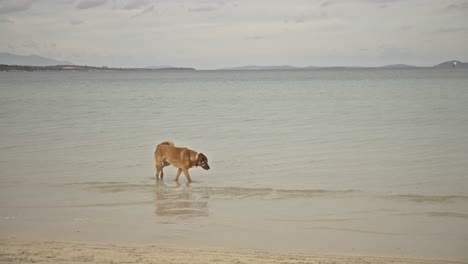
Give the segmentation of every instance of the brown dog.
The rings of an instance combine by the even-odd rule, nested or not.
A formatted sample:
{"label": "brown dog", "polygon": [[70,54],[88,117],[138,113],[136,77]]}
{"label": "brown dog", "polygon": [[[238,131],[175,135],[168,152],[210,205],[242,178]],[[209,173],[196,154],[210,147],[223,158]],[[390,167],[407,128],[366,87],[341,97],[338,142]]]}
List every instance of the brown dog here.
{"label": "brown dog", "polygon": [[178,168],[175,180],[177,181],[182,171],[183,171],[186,177],[188,182],[192,182],[191,181],[188,170],[189,169],[195,166],[200,166],[206,170],[210,170],[207,157],[202,153],[198,153],[194,151],[187,148],[181,147],[175,147],[173,142],[167,141],[158,144],[154,153],[154,157],[156,168],[156,179],[163,178],[163,168],[172,164],[173,165]]}

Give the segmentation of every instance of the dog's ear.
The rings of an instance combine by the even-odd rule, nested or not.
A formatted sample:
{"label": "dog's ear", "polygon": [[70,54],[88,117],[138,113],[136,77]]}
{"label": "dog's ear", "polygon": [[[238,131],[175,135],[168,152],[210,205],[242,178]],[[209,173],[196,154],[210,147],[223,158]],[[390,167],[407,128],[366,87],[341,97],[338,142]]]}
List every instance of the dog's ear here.
{"label": "dog's ear", "polygon": [[203,169],[208,170],[210,169],[210,166],[208,164],[208,160],[206,156],[202,153],[199,153],[197,162],[199,167],[200,165]]}
{"label": "dog's ear", "polygon": [[204,161],[206,164],[208,161],[208,160],[206,156],[202,153],[199,153],[198,158],[198,162],[200,162]]}

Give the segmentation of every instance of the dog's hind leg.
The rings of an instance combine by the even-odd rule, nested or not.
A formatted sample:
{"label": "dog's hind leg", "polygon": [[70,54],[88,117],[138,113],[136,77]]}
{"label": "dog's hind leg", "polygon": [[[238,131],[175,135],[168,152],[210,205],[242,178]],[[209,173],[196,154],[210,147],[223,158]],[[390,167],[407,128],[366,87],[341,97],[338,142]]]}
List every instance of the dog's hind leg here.
{"label": "dog's hind leg", "polygon": [[176,181],[178,181],[178,179],[182,171],[182,170],[183,169],[179,168],[176,175],[175,180]]}
{"label": "dog's hind leg", "polygon": [[171,163],[165,158],[162,160],[161,173],[160,177],[163,178],[164,175],[163,170],[164,167],[171,165]]}
{"label": "dog's hind leg", "polygon": [[161,163],[158,157],[157,152],[157,148],[156,151],[154,153],[154,159],[156,170],[156,172],[155,177],[157,181],[159,178],[159,174],[162,169]]}
{"label": "dog's hind leg", "polygon": [[[157,163],[156,166],[156,176],[155,174],[156,180],[159,180],[160,171],[162,174],[162,168],[160,165],[159,167]],[[162,178],[162,175],[161,176]]]}

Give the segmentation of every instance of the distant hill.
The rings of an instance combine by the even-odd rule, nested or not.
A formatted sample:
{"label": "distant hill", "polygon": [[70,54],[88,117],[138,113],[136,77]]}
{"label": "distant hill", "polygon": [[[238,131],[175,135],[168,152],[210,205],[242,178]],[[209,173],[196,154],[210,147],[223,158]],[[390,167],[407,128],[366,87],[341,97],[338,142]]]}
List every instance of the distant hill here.
{"label": "distant hill", "polygon": [[219,70],[285,70],[296,69],[300,69],[300,67],[291,66],[287,65],[273,66],[261,66],[253,65],[250,65],[246,66],[240,66],[240,67],[224,68]]}
{"label": "distant hill", "polygon": [[14,65],[10,65],[0,64],[0,71],[5,71],[9,72],[14,71],[37,71],[41,72],[48,71],[144,71],[148,72],[153,71],[192,71],[196,69],[192,68],[160,68],[156,69],[142,68],[123,68],[105,67],[107,66],[100,67],[92,66],[70,65],[64,65],[42,66],[36,66]]}
{"label": "distant hill", "polygon": [[455,67],[458,68],[468,68],[468,64],[467,62],[463,62],[456,60],[450,60],[452,61],[447,61],[436,65],[432,67],[439,68],[453,68],[455,62]]}
{"label": "distant hill", "polygon": [[[101,67],[81,65],[76,65],[68,61],[62,61],[43,57],[36,55],[30,55],[26,56],[9,53],[4,53],[0,52],[0,71],[96,71],[136,71],[134,70],[143,71],[174,70],[197,70],[193,68],[183,67],[176,67],[168,65],[150,66],[142,68],[130,68],[108,67],[105,66]],[[468,62],[462,62],[458,60],[451,60],[432,66],[416,66],[404,64],[395,64],[376,67],[350,66],[308,66],[302,67],[287,65],[265,65],[261,66],[257,65],[251,65],[236,67],[230,67],[218,69],[219,70],[300,70],[341,69],[345,70],[350,69],[370,69],[374,68],[379,69],[398,69],[421,68],[453,68],[454,64],[456,68],[468,68]]]}
{"label": "distant hill", "polygon": [[418,66],[407,65],[405,64],[394,64],[392,65],[388,65],[380,67],[371,67],[349,66],[313,66],[299,67],[287,65],[273,66],[258,66],[254,65],[250,66],[246,66],[227,68],[219,69],[222,70],[303,70],[326,69],[352,69],[379,68],[414,68]]}
{"label": "distant hill", "polygon": [[221,70],[303,70],[326,69],[333,69],[337,70],[342,69],[344,70],[349,69],[373,69],[371,68],[380,69],[399,69],[422,68],[452,68],[456,61],[456,68],[468,68],[468,62],[463,62],[456,60],[448,61],[432,66],[417,66],[405,64],[394,64],[382,66],[373,67],[363,66],[313,66],[299,67],[287,65],[273,66],[262,66],[252,65],[236,67],[218,69]]}
{"label": "distant hill", "polygon": [[12,65],[37,66],[43,66],[66,65],[73,65],[73,63],[66,61],[64,61],[56,60],[35,55],[30,55],[26,56],[22,55],[18,55],[10,53],[0,53],[0,64]]}
{"label": "distant hill", "polygon": [[147,69],[163,69],[172,68],[176,68],[170,65],[159,65],[157,66],[148,66],[144,68]]}
{"label": "distant hill", "polygon": [[415,68],[418,66],[403,64],[390,64],[392,65],[387,65],[380,67],[383,68]]}
{"label": "distant hill", "polygon": [[151,66],[145,67],[142,69],[157,70],[195,70],[194,68],[184,67],[178,67],[167,65],[162,65],[158,66]]}

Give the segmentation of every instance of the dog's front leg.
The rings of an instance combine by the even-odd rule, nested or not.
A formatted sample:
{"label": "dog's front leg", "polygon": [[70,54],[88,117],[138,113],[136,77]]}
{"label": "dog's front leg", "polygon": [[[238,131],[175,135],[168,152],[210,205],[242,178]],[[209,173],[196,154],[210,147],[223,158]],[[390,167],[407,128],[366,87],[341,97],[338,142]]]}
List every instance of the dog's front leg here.
{"label": "dog's front leg", "polygon": [[182,170],[183,169],[179,168],[177,173],[176,176],[175,181],[178,181],[178,179],[182,171]]}
{"label": "dog's front leg", "polygon": [[189,173],[187,168],[184,168],[183,170],[185,177],[186,175],[187,180],[189,183],[192,182],[191,177],[190,179]]}

